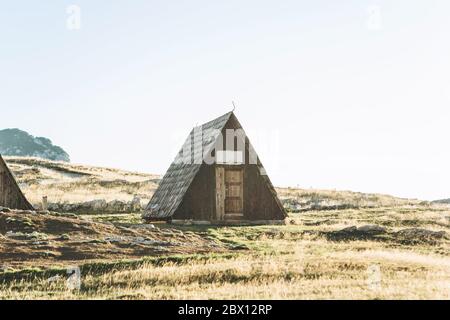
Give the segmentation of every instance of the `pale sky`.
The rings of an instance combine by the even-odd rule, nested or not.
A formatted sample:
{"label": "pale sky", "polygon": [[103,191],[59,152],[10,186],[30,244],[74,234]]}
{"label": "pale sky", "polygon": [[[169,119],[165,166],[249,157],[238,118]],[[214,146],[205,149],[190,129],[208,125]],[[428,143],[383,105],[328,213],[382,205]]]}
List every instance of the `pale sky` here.
{"label": "pale sky", "polygon": [[[294,186],[383,193],[423,199],[450,198],[450,125],[450,1],[363,0],[275,1],[248,0],[244,1],[158,1],[138,0],[22,1],[2,1],[0,13],[0,128],[20,128],[34,135],[47,137],[69,153],[73,162],[164,174],[191,128],[229,111],[233,99],[237,106],[236,113],[252,141],[274,184],[278,186]],[[67,7],[73,3],[81,9],[81,29],[70,30],[67,26]]]}

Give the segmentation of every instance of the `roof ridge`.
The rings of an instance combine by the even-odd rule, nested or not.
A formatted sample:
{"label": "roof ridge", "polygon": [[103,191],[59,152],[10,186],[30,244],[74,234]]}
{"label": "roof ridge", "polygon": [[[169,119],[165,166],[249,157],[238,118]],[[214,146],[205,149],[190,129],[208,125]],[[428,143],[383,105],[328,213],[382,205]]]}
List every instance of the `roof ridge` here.
{"label": "roof ridge", "polygon": [[233,112],[234,111],[230,111],[220,116],[215,118],[200,125],[201,126],[205,126],[210,124],[216,121],[221,120],[226,117],[229,118]]}

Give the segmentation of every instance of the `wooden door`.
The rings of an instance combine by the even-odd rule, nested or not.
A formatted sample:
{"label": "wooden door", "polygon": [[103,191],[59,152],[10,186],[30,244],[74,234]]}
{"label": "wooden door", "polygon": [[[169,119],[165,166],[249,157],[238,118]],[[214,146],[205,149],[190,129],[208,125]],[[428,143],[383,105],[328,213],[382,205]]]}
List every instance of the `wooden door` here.
{"label": "wooden door", "polygon": [[243,169],[238,167],[232,167],[228,168],[225,168],[225,196],[224,217],[225,219],[234,220],[241,219],[243,216]]}
{"label": "wooden door", "polygon": [[234,166],[226,167],[228,166],[218,166],[216,169],[216,220],[241,220],[243,216],[243,168]]}

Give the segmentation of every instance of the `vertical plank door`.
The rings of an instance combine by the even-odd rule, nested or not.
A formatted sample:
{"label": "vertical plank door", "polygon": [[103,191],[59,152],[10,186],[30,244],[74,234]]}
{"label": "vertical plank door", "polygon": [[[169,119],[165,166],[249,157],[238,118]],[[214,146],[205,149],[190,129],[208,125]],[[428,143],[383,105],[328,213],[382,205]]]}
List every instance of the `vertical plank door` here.
{"label": "vertical plank door", "polygon": [[231,168],[225,168],[225,220],[241,220],[243,217],[243,168],[229,167]]}

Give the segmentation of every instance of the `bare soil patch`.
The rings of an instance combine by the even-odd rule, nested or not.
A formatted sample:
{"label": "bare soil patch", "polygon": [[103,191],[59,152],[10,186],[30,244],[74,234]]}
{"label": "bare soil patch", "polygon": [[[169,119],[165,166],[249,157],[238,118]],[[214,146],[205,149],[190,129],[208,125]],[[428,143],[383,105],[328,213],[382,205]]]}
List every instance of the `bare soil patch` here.
{"label": "bare soil patch", "polygon": [[10,268],[39,267],[52,267],[83,263],[95,261],[129,259],[166,254],[184,254],[214,252],[225,252],[227,248],[213,239],[205,239],[194,233],[168,228],[160,229],[152,225],[140,224],[125,226],[89,221],[72,214],[63,214],[51,212],[15,211],[4,209],[0,213],[0,268],[5,269]]}

